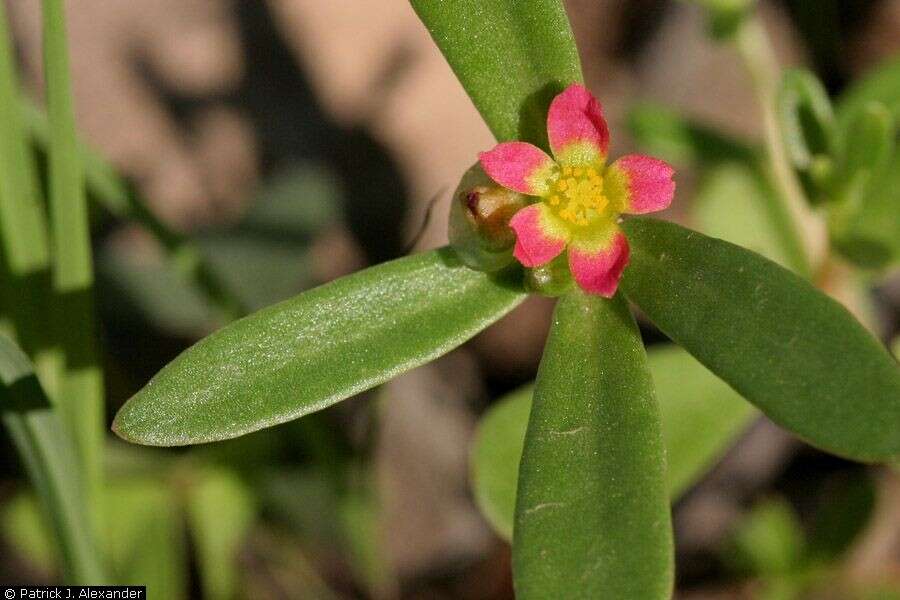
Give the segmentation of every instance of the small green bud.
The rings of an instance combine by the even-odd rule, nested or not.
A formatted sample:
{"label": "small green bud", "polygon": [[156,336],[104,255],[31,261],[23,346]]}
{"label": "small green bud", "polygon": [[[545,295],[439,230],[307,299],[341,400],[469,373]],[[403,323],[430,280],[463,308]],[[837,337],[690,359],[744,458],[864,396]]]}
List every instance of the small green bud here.
{"label": "small green bud", "polygon": [[477,162],[463,177],[454,194],[450,211],[448,236],[452,246],[462,261],[473,269],[490,272],[498,271],[513,262],[512,250],[515,242],[515,234],[509,226],[509,219],[527,203],[523,195],[499,186],[487,177]]}
{"label": "small green bud", "polygon": [[553,297],[561,296],[573,287],[573,279],[569,267],[566,253],[564,252],[548,263],[539,267],[525,270],[524,287],[530,292]]}

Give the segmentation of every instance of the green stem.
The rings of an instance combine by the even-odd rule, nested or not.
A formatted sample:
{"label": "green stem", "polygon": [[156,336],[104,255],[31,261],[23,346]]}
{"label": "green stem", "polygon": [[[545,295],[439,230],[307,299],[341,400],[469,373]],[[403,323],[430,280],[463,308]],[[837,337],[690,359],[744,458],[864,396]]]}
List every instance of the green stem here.
{"label": "green stem", "polygon": [[752,79],[756,96],[760,106],[762,119],[767,161],[778,196],[782,200],[789,223],[790,241],[804,274],[810,276],[814,271],[813,258],[815,254],[810,237],[804,233],[804,226],[814,221],[808,208],[809,204],[788,159],[782,132],[777,120],[776,107],[776,98],[782,71],[772,50],[771,42],[758,15],[754,14],[746,17],[734,37],[735,46],[741,56]]}

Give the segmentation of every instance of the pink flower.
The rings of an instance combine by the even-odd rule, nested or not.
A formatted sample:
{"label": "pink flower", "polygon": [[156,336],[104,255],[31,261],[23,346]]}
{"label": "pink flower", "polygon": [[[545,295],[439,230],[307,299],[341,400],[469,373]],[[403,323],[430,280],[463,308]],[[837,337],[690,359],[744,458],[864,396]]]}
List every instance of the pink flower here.
{"label": "pink flower", "polygon": [[640,214],[662,210],[669,206],[674,194],[673,168],[663,161],[645,155],[627,155],[606,166],[609,132],[599,103],[587,89],[575,83],[555,97],[549,108],[547,124],[549,141],[555,160],[536,146],[520,141],[500,143],[490,151],[480,153],[479,158],[484,171],[500,186],[541,199],[517,212],[509,222],[517,237],[513,255],[527,268],[545,265],[567,249],[569,268],[577,284],[588,293],[612,297],[629,258],[629,243],[617,225],[621,213]]}

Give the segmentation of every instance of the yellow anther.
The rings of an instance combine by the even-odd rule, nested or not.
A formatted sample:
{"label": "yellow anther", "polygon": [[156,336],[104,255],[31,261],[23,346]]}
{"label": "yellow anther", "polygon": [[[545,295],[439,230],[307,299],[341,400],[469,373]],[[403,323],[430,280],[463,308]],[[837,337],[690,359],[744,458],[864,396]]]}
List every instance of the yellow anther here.
{"label": "yellow anther", "polygon": [[575,226],[587,226],[604,211],[608,204],[608,200],[603,193],[603,180],[599,168],[592,166],[561,166],[560,175],[546,201],[552,207],[559,218]]}

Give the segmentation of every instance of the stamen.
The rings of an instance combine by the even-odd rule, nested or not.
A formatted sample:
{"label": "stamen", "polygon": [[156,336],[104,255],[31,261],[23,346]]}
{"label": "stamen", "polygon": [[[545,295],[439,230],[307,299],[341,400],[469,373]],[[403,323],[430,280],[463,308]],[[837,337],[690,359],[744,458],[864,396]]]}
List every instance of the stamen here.
{"label": "stamen", "polygon": [[562,219],[576,226],[586,226],[608,206],[608,200],[603,192],[603,179],[599,172],[599,168],[593,166],[581,167],[563,166],[561,170],[562,176],[556,181],[547,200],[550,205],[558,210],[557,215]]}

